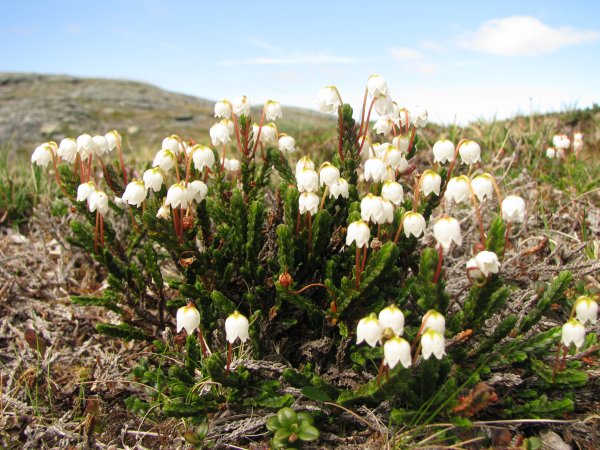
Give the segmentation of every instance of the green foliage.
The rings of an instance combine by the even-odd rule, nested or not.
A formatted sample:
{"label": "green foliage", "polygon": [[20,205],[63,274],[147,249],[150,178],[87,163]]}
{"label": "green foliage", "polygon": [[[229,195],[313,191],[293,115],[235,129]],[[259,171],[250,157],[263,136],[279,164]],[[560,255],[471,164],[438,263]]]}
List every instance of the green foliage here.
{"label": "green foliage", "polygon": [[543,314],[550,308],[552,304],[560,302],[565,291],[573,278],[570,272],[564,271],[558,275],[546,289],[532,311],[524,317],[519,326],[519,331],[523,333],[527,331],[540,320]]}
{"label": "green foliage", "polygon": [[319,431],[314,425],[314,420],[311,414],[307,412],[301,412],[297,413],[288,406],[279,410],[276,415],[270,417],[267,421],[266,425],[267,429],[273,433],[272,443],[274,448],[295,448],[303,442],[310,442],[319,439]]}

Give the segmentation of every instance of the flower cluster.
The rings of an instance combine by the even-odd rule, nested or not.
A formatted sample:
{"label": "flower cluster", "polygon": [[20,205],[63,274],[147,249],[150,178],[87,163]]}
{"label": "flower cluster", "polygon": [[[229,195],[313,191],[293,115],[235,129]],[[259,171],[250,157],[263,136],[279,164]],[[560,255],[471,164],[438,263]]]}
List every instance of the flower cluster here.
{"label": "flower cluster", "polygon": [[569,347],[573,343],[577,349],[583,346],[585,335],[585,324],[588,323],[594,324],[597,322],[598,308],[598,303],[589,296],[582,295],[575,300],[571,316],[569,320],[562,326],[562,336],[561,341],[564,346]]}
{"label": "flower cluster", "polygon": [[558,134],[553,136],[552,141],[552,146],[546,149],[546,157],[549,159],[555,159],[565,160],[570,149],[577,159],[583,147],[583,135],[579,132],[575,132],[573,135],[573,139],[571,139],[565,134]]}

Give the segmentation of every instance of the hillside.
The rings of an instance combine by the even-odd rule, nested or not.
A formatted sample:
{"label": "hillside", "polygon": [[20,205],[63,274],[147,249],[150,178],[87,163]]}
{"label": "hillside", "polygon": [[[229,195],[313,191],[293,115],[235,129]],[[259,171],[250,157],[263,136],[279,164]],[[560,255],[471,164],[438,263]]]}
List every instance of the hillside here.
{"label": "hillside", "polygon": [[[9,154],[29,153],[35,145],[48,140],[60,141],[63,137],[76,136],[84,132],[95,134],[117,129],[124,135],[126,144],[131,149],[142,149],[155,147],[165,136],[176,133],[186,138],[205,139],[209,128],[214,122],[213,113],[213,101],[170,92],[145,83],[119,80],[92,78],[81,78],[64,75],[48,75],[13,73],[0,73],[0,147],[8,149]],[[291,133],[298,133],[324,123],[333,122],[331,118],[312,111],[286,107],[282,128]],[[294,121],[293,129],[284,126]],[[255,118],[259,119],[260,110],[256,109]],[[250,99],[256,103],[265,99]]]}

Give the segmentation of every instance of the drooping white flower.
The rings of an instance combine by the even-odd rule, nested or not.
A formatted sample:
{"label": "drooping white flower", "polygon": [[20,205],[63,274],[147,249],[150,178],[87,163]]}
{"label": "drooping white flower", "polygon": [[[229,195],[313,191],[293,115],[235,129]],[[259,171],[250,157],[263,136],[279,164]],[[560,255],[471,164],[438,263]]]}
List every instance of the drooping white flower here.
{"label": "drooping white flower", "polygon": [[379,116],[387,116],[392,114],[394,109],[393,100],[388,96],[378,96],[374,103],[374,108]]}
{"label": "drooping white flower", "polygon": [[364,340],[369,346],[374,347],[381,342],[382,335],[382,331],[383,331],[375,314],[372,314],[360,320],[357,326],[357,344],[361,344]]}
{"label": "drooping white flower", "polygon": [[562,330],[561,342],[568,347],[572,344],[575,344],[575,347],[579,349],[579,348],[583,346],[585,338],[585,328],[583,324],[578,320],[573,318],[568,321],[563,325]]}
{"label": "drooping white flower", "polygon": [[264,104],[265,116],[266,120],[270,122],[282,117],[282,110],[280,105],[278,101],[273,100],[269,100]]}
{"label": "drooping white flower", "polygon": [[363,221],[368,222],[378,223],[383,213],[382,198],[369,193],[361,200],[360,206],[361,210],[361,217]]}
{"label": "drooping white flower", "polygon": [[404,172],[408,167],[408,162],[404,156],[404,153],[396,147],[390,144],[386,149],[385,153],[382,158],[393,170],[397,170],[400,172]]}
{"label": "drooping white flower", "polygon": [[77,153],[77,145],[75,139],[71,138],[66,138],[61,141],[57,152],[58,156],[64,161],[71,164],[75,162]]}
{"label": "drooping white flower", "polygon": [[455,147],[453,142],[447,139],[442,139],[434,142],[433,148],[434,162],[437,162],[443,164],[447,162],[452,162],[454,159]]}
{"label": "drooping white flower", "polygon": [[165,137],[162,142],[161,149],[168,150],[175,155],[176,155],[180,154],[182,149],[181,150],[180,139],[175,135],[170,135],[172,136]]}
{"label": "drooping white flower", "polygon": [[157,213],[156,217],[160,219],[168,219],[170,216],[170,209],[168,205],[166,205],[164,201],[163,202]]}
{"label": "drooping white flower", "polygon": [[549,159],[553,159],[556,157],[557,153],[555,148],[551,147],[548,147],[546,151],[546,157]]}
{"label": "drooping white flower", "polygon": [[226,166],[226,170],[227,170],[231,172],[237,172],[241,169],[241,164],[239,160],[235,158],[230,158],[227,163]]}
{"label": "drooping white flower", "polygon": [[246,342],[249,338],[249,322],[247,318],[243,315],[237,311],[233,311],[235,312],[228,317],[225,322],[226,340],[232,345],[235,341],[238,337],[242,343]]}
{"label": "drooping white flower", "polygon": [[143,181],[147,190],[151,189],[155,192],[160,191],[163,184],[164,180],[163,174],[160,168],[155,168],[157,167],[146,170],[143,175]]}
{"label": "drooping white flower", "polygon": [[370,237],[370,231],[369,227],[366,222],[360,220],[351,223],[347,228],[346,245],[348,246],[355,242],[357,247],[361,248],[366,245],[367,245]]}
{"label": "drooping white flower", "polygon": [[233,111],[233,107],[231,103],[227,100],[222,100],[215,103],[214,110],[214,117],[230,119],[232,115]]}
{"label": "drooping white flower", "polygon": [[86,160],[93,152],[94,143],[93,142],[93,138],[88,134],[83,134],[77,137],[77,150],[82,160]]}
{"label": "drooping white flower", "polygon": [[88,181],[90,182],[83,183],[78,186],[77,193],[77,201],[80,202],[88,200],[89,196],[96,190],[96,187],[93,181]]}
{"label": "drooping white flower", "polygon": [[120,149],[122,141],[122,140],[121,136],[117,130],[113,130],[105,134],[105,137],[107,141],[109,149],[109,152],[112,152],[115,148],[119,147]]}
{"label": "drooping white flower", "polygon": [[422,128],[425,127],[428,121],[428,115],[427,111],[424,107],[420,106],[415,106],[411,112],[411,121],[414,126],[418,128]]}
{"label": "drooping white flower", "polygon": [[423,358],[426,360],[429,359],[432,354],[438,359],[442,359],[442,357],[446,354],[445,349],[445,340],[443,335],[439,332],[433,329],[429,329],[421,335],[421,345]]}
{"label": "drooping white flower", "polygon": [[188,190],[190,194],[192,200],[197,203],[201,203],[207,195],[208,189],[207,185],[203,181],[199,180],[195,180],[190,182],[188,186]]}
{"label": "drooping white flower", "polygon": [[300,172],[305,169],[309,169],[313,170],[315,169],[315,165],[313,161],[307,156],[304,156],[297,162],[295,171],[296,177],[297,177]]}
{"label": "drooping white flower", "polygon": [[403,202],[404,198],[403,188],[401,184],[395,181],[387,181],[383,183],[382,190],[382,197],[387,200],[391,202],[395,205],[399,205]]}
{"label": "drooping white flower", "polygon": [[147,194],[147,190],[144,181],[138,180],[134,180],[128,183],[122,196],[122,200],[127,202],[129,204],[138,207],[145,201]]}
{"label": "drooping white flower", "polygon": [[339,178],[338,181],[329,186],[329,196],[336,199],[341,196],[347,199],[349,196],[349,186],[347,181],[343,178]]}
{"label": "drooping white flower", "polygon": [[447,251],[453,242],[459,247],[462,243],[462,239],[459,222],[455,219],[451,217],[442,217],[436,221],[433,227],[433,233],[436,240],[443,249]]}
{"label": "drooping white flower", "polygon": [[570,148],[571,142],[568,136],[564,134],[559,134],[561,135],[554,135],[553,138],[553,146],[558,149],[561,149],[566,150]]}
{"label": "drooping white flower", "polygon": [[483,275],[487,277],[491,274],[495,274],[499,272],[500,264],[496,253],[489,251],[483,250],[478,253],[475,257],[475,262],[477,266],[483,274]]}
{"label": "drooping white flower", "polygon": [[375,157],[367,159],[364,165],[364,176],[366,181],[380,182],[385,180],[387,176],[385,164],[380,158]]}
{"label": "drooping white flower", "polygon": [[387,83],[385,79],[379,75],[373,74],[368,78],[367,85],[367,90],[370,96],[375,97],[388,96],[389,94]]}
{"label": "drooping white flower", "polygon": [[478,143],[471,140],[467,140],[460,146],[459,150],[459,154],[461,158],[461,164],[474,164],[481,161],[481,149]]}
{"label": "drooping white flower", "polygon": [[98,211],[101,215],[105,215],[108,211],[108,197],[106,193],[100,190],[96,190],[92,192],[88,198],[88,207],[91,212]]}
{"label": "drooping white flower", "polygon": [[93,151],[95,155],[100,157],[109,152],[109,147],[108,142],[105,136],[99,135],[97,135],[92,138],[93,142]]}
{"label": "drooping white flower", "polygon": [[381,310],[379,314],[378,318],[380,325],[383,329],[387,328],[391,328],[395,335],[402,336],[404,328],[404,316],[402,312],[396,305],[392,304]]}
{"label": "drooping white flower", "polygon": [[317,104],[321,113],[333,113],[337,111],[341,104],[338,96],[333,86],[326,86],[319,90],[317,97]]}
{"label": "drooping white flower", "polygon": [[317,173],[314,169],[305,168],[296,174],[297,187],[300,192],[316,192],[319,187],[319,178]]}
{"label": "drooping white flower", "polygon": [[448,202],[463,203],[468,203],[470,196],[469,180],[467,176],[462,175],[460,176],[451,178],[448,183],[445,194],[444,196]]}
{"label": "drooping white flower", "polygon": [[[260,136],[259,138],[260,142],[266,145],[273,144],[277,142],[277,131],[276,127],[274,123],[270,122],[271,123],[264,124],[260,131]],[[258,136],[259,130],[258,124],[254,130],[254,140]]]}
{"label": "drooping white flower", "polygon": [[598,308],[598,303],[588,296],[581,296],[576,299],[574,307],[576,314],[577,319],[584,324],[589,321],[591,324],[595,324],[597,322]]}
{"label": "drooping white flower", "polygon": [[403,223],[403,229],[406,237],[408,238],[411,234],[415,237],[419,238],[418,237],[424,234],[424,231],[426,227],[426,222],[424,217],[420,213],[416,212],[409,212],[404,216]]}
{"label": "drooping white flower", "polygon": [[299,213],[302,214],[308,213],[313,216],[317,213],[319,205],[319,197],[315,193],[309,192],[303,192],[299,197]]}
{"label": "drooping white flower", "polygon": [[424,332],[429,329],[432,329],[442,334],[446,333],[445,332],[445,319],[443,315],[435,310],[431,309],[423,316],[421,329],[423,333]]}
{"label": "drooping white flower", "polygon": [[410,141],[407,135],[398,135],[393,138],[392,143],[396,148],[405,155],[409,154],[408,153]]}
{"label": "drooping white flower", "polygon": [[206,146],[202,145],[194,145],[191,150],[191,155],[194,165],[197,170],[201,172],[206,167],[210,169],[215,163],[215,158],[214,153],[212,149]]}
{"label": "drooping white flower", "polygon": [[412,363],[410,344],[405,339],[395,336],[385,342],[384,347],[384,362],[391,370],[400,362],[404,368],[410,367]]}
{"label": "drooping white flower", "polygon": [[513,195],[509,195],[502,202],[502,218],[509,223],[522,223],[525,219],[526,210],[525,201],[521,197]]}
{"label": "drooping white flower", "polygon": [[487,198],[493,198],[494,187],[493,178],[489,173],[485,173],[474,177],[471,181],[471,186],[475,194],[480,202]]}
{"label": "drooping white flower", "polygon": [[361,136],[358,140],[359,147],[363,146],[360,154],[361,158],[363,161],[370,157],[376,156],[376,154],[373,146],[368,136]]}
{"label": "drooping white flower", "polygon": [[382,212],[379,219],[376,223],[381,224],[389,223],[393,223],[394,217],[394,207],[391,202],[380,197],[381,201]]}
{"label": "drooping white flower", "polygon": [[44,143],[37,147],[34,151],[31,158],[31,163],[39,166],[46,167],[52,162],[56,150],[51,143]]}
{"label": "drooping white flower", "polygon": [[284,153],[292,153],[296,151],[295,144],[295,139],[291,136],[285,134],[281,134],[278,141],[279,150]]}
{"label": "drooping white flower", "polygon": [[377,134],[388,135],[393,131],[394,124],[392,119],[388,116],[383,116],[378,118],[374,125],[374,129]]}
{"label": "drooping white flower", "polygon": [[174,184],[168,189],[166,198],[165,205],[170,206],[173,208],[181,207],[183,208],[187,208],[191,200],[189,191],[184,181]]}
{"label": "drooping white flower", "polygon": [[188,303],[187,305],[182,307],[177,310],[176,319],[177,323],[176,328],[176,332],[179,333],[183,328],[190,335],[199,327],[200,323],[200,313],[192,303]]}
{"label": "drooping white flower", "polygon": [[432,170],[428,168],[422,175],[420,185],[424,196],[427,196],[432,193],[439,197],[441,185],[442,180],[440,175]]}
{"label": "drooping white flower", "polygon": [[330,186],[338,181],[340,177],[340,173],[339,169],[330,163],[326,162],[321,165],[319,172],[320,186],[325,185],[329,187]]}
{"label": "drooping white flower", "polygon": [[165,149],[161,149],[155,156],[152,166],[155,167],[160,167],[163,171],[167,172],[174,167],[177,161],[177,158],[173,152],[169,150]]}
{"label": "drooping white flower", "polygon": [[220,122],[215,124],[210,128],[209,133],[214,147],[225,145],[229,143],[231,139],[229,131],[229,127],[225,124]]}
{"label": "drooping white flower", "polygon": [[467,261],[466,265],[466,269],[471,280],[478,280],[484,278],[484,276],[476,262],[475,258],[472,258]]}
{"label": "drooping white flower", "polygon": [[244,95],[237,98],[233,104],[233,112],[238,116],[244,115],[249,116],[251,111],[251,105],[249,99]]}

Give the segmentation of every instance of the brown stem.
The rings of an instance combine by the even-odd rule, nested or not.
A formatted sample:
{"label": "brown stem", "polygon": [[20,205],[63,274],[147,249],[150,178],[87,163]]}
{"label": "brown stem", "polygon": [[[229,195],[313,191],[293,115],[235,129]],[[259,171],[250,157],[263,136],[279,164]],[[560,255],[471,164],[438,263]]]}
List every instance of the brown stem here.
{"label": "brown stem", "polygon": [[562,350],[563,352],[563,347],[562,343],[559,343],[553,369],[552,378],[552,383],[554,383],[555,382],[556,374],[558,370],[558,364],[561,352]]}
{"label": "brown stem", "polygon": [[88,158],[87,176],[86,179],[89,182],[91,178],[92,164],[93,157],[93,153],[92,152]]}
{"label": "brown stem", "polygon": [[298,209],[297,217],[295,233],[296,238],[299,234],[301,220],[301,216],[299,211]]}
{"label": "brown stem", "polygon": [[402,230],[403,228],[404,215],[403,215],[400,221],[397,232],[396,232],[394,240],[394,243],[397,244]]}
{"label": "brown stem", "polygon": [[453,160],[450,165],[445,183],[444,188],[442,191],[442,196],[445,191],[447,187],[448,183],[452,176],[453,171],[458,157],[460,147],[466,142],[469,141],[466,139],[461,139],[457,145],[455,149]]}
{"label": "brown stem", "polygon": [[329,190],[327,185],[326,185],[322,196],[319,208],[319,210],[322,210],[324,206],[325,200]]}
{"label": "brown stem", "polygon": [[65,196],[69,197],[73,202],[75,200],[66,190],[60,179],[60,176],[58,170],[58,163],[56,157],[56,156],[53,152],[52,155],[53,163],[55,175],[55,179],[59,187]]}
{"label": "brown stem", "polygon": [[98,252],[98,248],[99,228],[99,215],[100,215],[98,210],[96,210],[96,215],[94,233],[94,250],[96,254]]}
{"label": "brown stem", "polygon": [[413,208],[413,212],[417,212],[418,207],[420,198],[421,182],[422,177],[415,175],[414,192]]}
{"label": "brown stem", "polygon": [[221,170],[223,173],[225,165],[226,148],[226,144],[223,144],[223,151],[221,161]]}
{"label": "brown stem", "polygon": [[435,275],[433,280],[433,284],[437,284],[442,271],[443,259],[443,248],[440,244],[438,250],[438,262]]}
{"label": "brown stem", "polygon": [[290,293],[294,295],[298,295],[313,287],[321,287],[327,290],[330,295],[332,296],[333,300],[333,305],[336,310],[337,308],[337,299],[335,293],[326,285],[322,283],[311,283],[296,291],[289,291]]}
{"label": "brown stem", "polygon": [[100,244],[103,248],[104,244],[104,220],[102,214],[100,214]]}
{"label": "brown stem", "polygon": [[240,137],[240,133],[236,115],[232,113],[232,121],[233,119],[235,129],[238,146],[241,156],[242,154],[245,158],[247,156],[245,151],[242,145]]}
{"label": "brown stem", "polygon": [[360,124],[358,136],[360,136],[362,135],[364,120],[365,111],[366,107],[366,103],[368,95],[368,90],[366,87],[365,90],[363,101],[361,116],[361,124]]}
{"label": "brown stem", "polygon": [[258,131],[257,136],[254,137],[255,140],[252,152],[253,156],[256,151],[258,144],[260,136],[264,122],[265,117],[266,105],[264,105]]}
{"label": "brown stem", "polygon": [[207,358],[208,355],[205,341],[202,330],[202,329],[199,325],[198,330],[198,337],[200,342],[203,358]]}
{"label": "brown stem", "polygon": [[228,374],[229,374],[230,370],[230,366],[232,358],[232,343],[228,343],[227,360],[227,364],[225,373]]}
{"label": "brown stem", "polygon": [[356,270],[356,289],[359,290],[360,288],[360,247],[356,246],[355,262]]}
{"label": "brown stem", "polygon": [[479,226],[480,236],[482,245],[485,250],[486,241],[482,216],[480,206],[475,195],[471,182],[467,177],[467,181],[471,200],[475,209],[476,214]]}
{"label": "brown stem", "polygon": [[364,272],[366,264],[368,247],[366,246],[368,245],[364,245],[363,248],[362,256],[361,269],[361,274]]}
{"label": "brown stem", "polygon": [[309,253],[312,246],[312,216],[310,212],[307,213],[308,217],[308,239]]}
{"label": "brown stem", "polygon": [[[413,126],[412,133],[411,131],[411,136],[409,140],[408,151],[409,153],[411,150],[411,148],[413,144],[416,133],[416,127]],[[408,132],[408,128],[407,126],[407,130]]]}
{"label": "brown stem", "polygon": [[119,157],[120,164],[122,172],[124,186],[128,184],[128,180],[125,166],[124,165],[122,151],[121,146],[120,139],[115,139],[117,144],[117,149]]}
{"label": "brown stem", "polygon": [[368,135],[370,117],[374,103],[376,99],[374,97],[370,105],[367,116],[367,119],[365,123],[365,128],[363,132],[364,133],[360,148],[358,154],[360,155],[361,152],[364,146],[366,138],[367,133]]}

